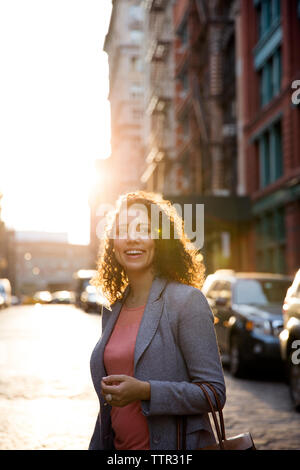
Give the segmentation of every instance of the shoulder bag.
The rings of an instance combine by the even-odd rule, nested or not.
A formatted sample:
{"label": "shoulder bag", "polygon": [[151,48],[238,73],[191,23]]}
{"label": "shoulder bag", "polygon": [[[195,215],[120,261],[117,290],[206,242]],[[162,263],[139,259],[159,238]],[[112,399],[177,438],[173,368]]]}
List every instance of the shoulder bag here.
{"label": "shoulder bag", "polygon": [[[217,442],[214,444],[204,448],[196,449],[199,450],[256,450],[251,434],[247,432],[233,437],[227,438],[225,434],[225,427],[222,409],[217,392],[212,385],[206,382],[194,383],[201,388],[205,396],[210,407],[210,412],[213,418],[215,429],[217,436]],[[177,422],[177,450],[186,450],[186,417],[178,417]],[[205,385],[213,392],[217,406],[217,412],[215,410],[210,397],[204,386]],[[219,421],[216,417],[218,412],[219,417]],[[182,426],[182,434],[180,431]]]}

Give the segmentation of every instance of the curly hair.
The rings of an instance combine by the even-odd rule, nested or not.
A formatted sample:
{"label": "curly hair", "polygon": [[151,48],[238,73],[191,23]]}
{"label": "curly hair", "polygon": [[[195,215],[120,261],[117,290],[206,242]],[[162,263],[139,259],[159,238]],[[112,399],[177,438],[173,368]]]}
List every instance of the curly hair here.
{"label": "curly hair", "polygon": [[196,248],[191,248],[190,241],[187,237],[184,231],[184,224],[183,220],[169,200],[164,200],[161,196],[155,193],[138,190],[140,191],[129,192],[122,195],[118,198],[115,209],[109,213],[107,217],[108,223],[106,224],[102,248],[100,247],[97,264],[97,272],[91,282],[95,286],[100,288],[103,294],[110,304],[122,298],[125,289],[129,283],[127,275],[123,267],[117,260],[114,253],[114,241],[112,237],[113,230],[123,205],[126,204],[127,209],[134,204],[143,204],[147,209],[149,220],[151,207],[155,207],[166,219],[170,225],[170,237],[166,238],[162,238],[161,223],[156,229],[158,236],[154,239],[155,245],[155,252],[152,266],[154,270],[155,275],[174,281],[193,286],[200,289],[203,285],[205,268],[202,260],[203,258]]}

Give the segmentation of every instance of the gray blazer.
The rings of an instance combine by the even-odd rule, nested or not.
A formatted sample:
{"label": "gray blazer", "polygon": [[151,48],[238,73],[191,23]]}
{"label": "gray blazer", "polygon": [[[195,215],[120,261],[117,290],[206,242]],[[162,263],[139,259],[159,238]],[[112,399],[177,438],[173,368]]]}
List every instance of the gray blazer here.
{"label": "gray blazer", "polygon": [[[187,415],[186,448],[190,450],[212,444],[215,440],[207,413],[209,408],[203,392],[194,382],[207,381],[213,385],[218,393],[222,407],[225,403],[225,383],[213,322],[213,316],[204,295],[201,291],[191,286],[172,281],[156,276],[153,281],[145,308],[136,340],[134,359],[134,376],[138,379],[150,382],[151,388],[151,400],[141,402],[142,413],[147,417],[150,437],[150,450],[177,450],[177,435],[176,416]],[[111,424],[110,415],[111,406],[105,402],[100,389],[102,377],[107,375],[103,362],[104,349],[116,322],[122,306],[122,301],[115,301],[111,310],[103,308],[102,335],[92,353],[90,365],[93,383],[99,399],[100,409],[88,450],[105,450],[114,449],[113,444],[114,435]],[[127,286],[123,297],[124,301],[131,287]],[[216,403],[213,394],[209,391],[213,403]]]}

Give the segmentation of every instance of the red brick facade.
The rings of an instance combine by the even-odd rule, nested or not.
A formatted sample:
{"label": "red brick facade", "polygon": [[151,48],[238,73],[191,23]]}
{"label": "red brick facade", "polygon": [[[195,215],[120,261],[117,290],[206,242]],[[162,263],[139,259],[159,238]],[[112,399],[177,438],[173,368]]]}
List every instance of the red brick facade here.
{"label": "red brick facade", "polygon": [[[299,247],[300,233],[300,204],[299,200],[300,168],[300,106],[293,105],[291,99],[293,91],[291,87],[294,80],[300,79],[300,20],[297,0],[281,0],[281,17],[282,39],[281,45],[282,55],[282,77],[280,93],[261,109],[259,97],[259,75],[254,66],[254,49],[258,41],[258,23],[257,12],[253,0],[244,0],[240,3],[241,7],[242,35],[243,65],[242,78],[244,82],[244,115],[243,142],[246,153],[246,189],[252,200],[253,207],[261,207],[261,217],[268,213],[268,205],[273,197],[273,208],[284,207],[285,255],[285,272],[294,274],[300,265],[300,251]],[[256,136],[266,128],[279,115],[281,120],[283,167],[282,175],[275,181],[262,188],[259,180],[260,168],[259,151]],[[255,257],[257,240],[255,234],[255,224],[253,221],[249,242],[254,261]],[[254,262],[250,267],[257,269]],[[254,212],[254,216],[258,215],[258,209]]]}

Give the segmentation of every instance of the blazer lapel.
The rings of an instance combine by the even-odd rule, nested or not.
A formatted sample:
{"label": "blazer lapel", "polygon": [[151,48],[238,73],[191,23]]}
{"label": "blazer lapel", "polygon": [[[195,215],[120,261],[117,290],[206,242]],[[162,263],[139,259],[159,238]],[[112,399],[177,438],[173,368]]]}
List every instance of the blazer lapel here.
{"label": "blazer lapel", "polygon": [[[136,340],[134,356],[134,372],[139,359],[151,341],[158,326],[163,306],[163,300],[160,296],[167,283],[167,279],[156,277],[153,280],[145,308],[137,336]],[[108,317],[99,345],[97,355],[99,358],[99,362],[102,366],[100,370],[97,371],[100,377],[104,376],[107,373],[104,366],[104,359],[103,361],[104,350],[118,318],[123,304],[130,290],[130,286],[128,285],[125,290],[122,300],[117,301],[111,308],[111,312]]]}
{"label": "blazer lapel", "polygon": [[129,286],[127,286],[122,299],[114,303],[110,309],[111,311],[109,315],[104,329],[101,338],[99,345],[98,356],[100,360],[99,363],[103,366],[100,374],[101,377],[107,374],[106,373],[103,359],[104,351],[106,345],[112,332],[117,320],[121,310],[123,304],[128,294],[129,290]]}
{"label": "blazer lapel", "polygon": [[163,298],[160,296],[168,281],[165,278],[155,277],[152,283],[150,291],[143,315],[137,336],[136,340],[134,358],[134,373],[135,373],[137,364],[141,356],[150,343],[157,329],[162,312],[163,306]]}

